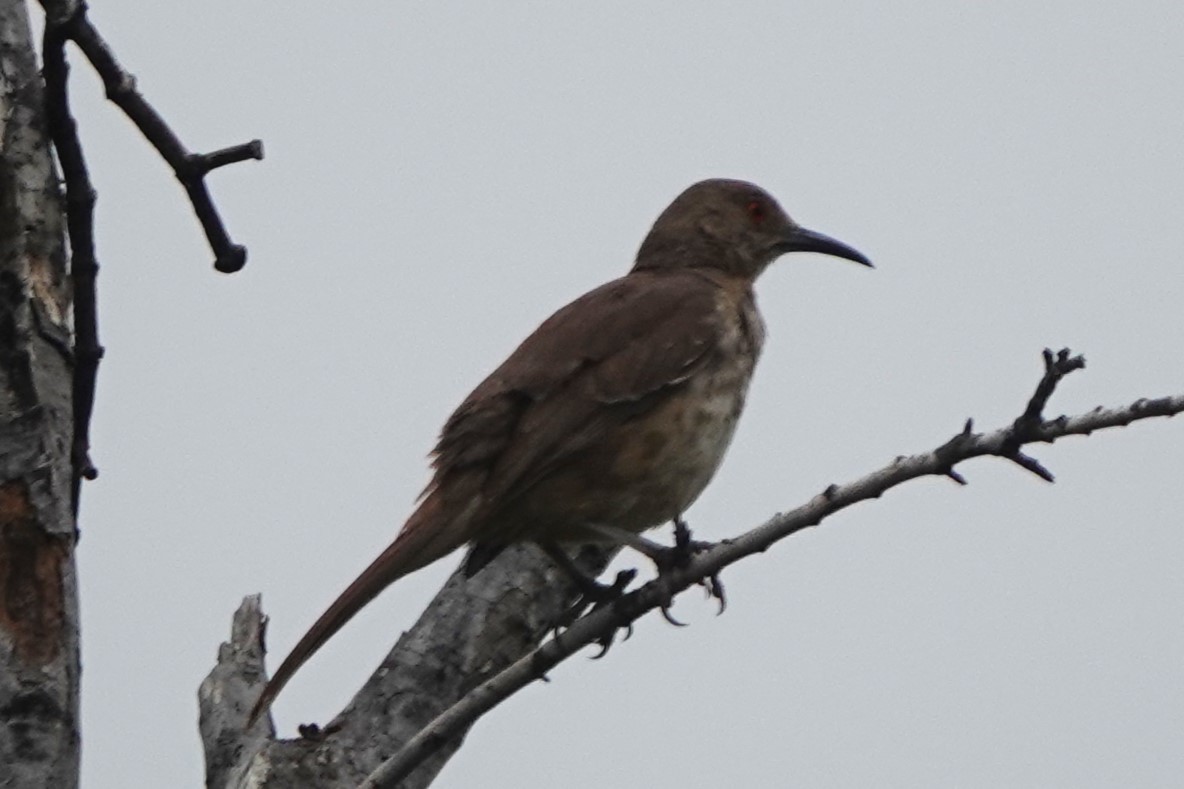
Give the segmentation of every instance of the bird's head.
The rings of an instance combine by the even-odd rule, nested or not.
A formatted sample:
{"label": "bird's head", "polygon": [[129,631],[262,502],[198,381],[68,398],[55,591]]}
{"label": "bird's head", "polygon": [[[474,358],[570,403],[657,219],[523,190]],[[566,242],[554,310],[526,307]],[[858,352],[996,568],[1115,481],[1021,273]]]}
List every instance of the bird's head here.
{"label": "bird's head", "polygon": [[720,269],[732,274],[754,278],[782,254],[798,251],[810,251],[844,258],[869,266],[871,262],[856,250],[826,235],[804,228],[791,219],[772,196],[756,185],[739,180],[711,179],[694,184],[677,197],[658,218],[640,248],[634,270],[704,267]]}

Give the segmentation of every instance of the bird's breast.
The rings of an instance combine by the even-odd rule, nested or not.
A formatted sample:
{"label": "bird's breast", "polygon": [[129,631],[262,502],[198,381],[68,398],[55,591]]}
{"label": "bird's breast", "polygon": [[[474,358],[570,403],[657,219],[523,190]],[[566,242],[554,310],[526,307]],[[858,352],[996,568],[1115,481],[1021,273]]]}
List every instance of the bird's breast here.
{"label": "bird's breast", "polygon": [[601,430],[577,457],[548,474],[499,519],[509,529],[532,530],[558,540],[578,542],[597,538],[582,528],[588,524],[610,525],[637,532],[663,524],[683,514],[704,490],[718,468],[735,431],[763,340],[763,324],[749,291],[720,289],[715,311],[709,318],[713,328],[709,347],[688,373],[648,396],[647,407],[627,416],[627,410],[620,411],[620,418],[602,420]]}
{"label": "bird's breast", "polygon": [[722,327],[715,346],[699,369],[652,411],[628,425],[631,435],[613,464],[613,478],[624,481],[619,502],[623,507],[619,526],[636,530],[651,528],[682,514],[700,495],[720,465],[734,433],[763,340],[763,323],[752,301],[721,305]]}

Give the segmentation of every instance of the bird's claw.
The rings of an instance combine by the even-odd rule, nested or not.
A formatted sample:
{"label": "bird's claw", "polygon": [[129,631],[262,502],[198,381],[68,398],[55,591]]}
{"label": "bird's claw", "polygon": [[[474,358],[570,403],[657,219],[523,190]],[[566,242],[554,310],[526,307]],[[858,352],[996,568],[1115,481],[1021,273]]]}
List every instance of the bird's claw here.
{"label": "bird's claw", "polygon": [[715,573],[700,580],[700,584],[705,588],[708,599],[715,598],[719,603],[719,607],[717,611],[717,616],[722,614],[726,610],[727,604],[724,587],[718,573]]}
{"label": "bird's claw", "polygon": [[[603,636],[595,642],[600,647],[600,651],[590,658],[594,660],[597,660],[605,656],[614,642],[616,632],[622,628],[620,627],[611,631]],[[621,641],[626,641],[633,635],[633,628],[632,623],[627,623],[622,627],[626,631]]]}
{"label": "bird's claw", "polygon": [[[673,626],[684,627],[688,625],[676,619],[671,612],[674,595],[667,582],[671,572],[687,567],[696,554],[714,547],[715,543],[693,540],[686,522],[680,517],[674,519],[675,538],[673,547],[663,548],[647,541],[645,553],[654,563],[658,571],[658,581],[664,593],[659,608],[662,617]],[[612,585],[605,585],[585,577],[575,576],[581,591],[581,597],[564,615],[554,629],[555,639],[561,638],[561,628],[569,626],[591,606],[592,613],[619,600],[636,576],[636,569],[619,571]],[[720,576],[716,573],[699,580],[699,584],[705,588],[708,597],[719,601],[718,616],[726,610],[726,597]],[[624,623],[596,641],[601,650],[591,658],[600,659],[606,654],[614,643],[617,631],[625,629],[624,641],[633,633],[632,623]]]}
{"label": "bird's claw", "polygon": [[[715,543],[693,540],[688,525],[680,516],[673,520],[675,541],[672,547],[655,551],[650,557],[657,567],[659,580],[665,585],[665,580],[672,571],[688,566],[695,554],[712,548]],[[723,587],[716,574],[699,582],[707,589],[709,596],[721,600],[720,613],[724,608]],[[674,595],[668,589],[660,609],[663,618],[672,625],[682,627],[686,624],[674,618],[669,611]]]}
{"label": "bird's claw", "polygon": [[659,610],[663,618],[670,624],[677,627],[684,627],[688,625],[678,620],[672,615],[670,610],[674,601],[674,595],[669,582],[669,577],[666,571],[660,571],[656,582],[662,595]]}
{"label": "bird's claw", "polygon": [[[581,594],[575,603],[563,613],[553,629],[553,635],[558,641],[563,628],[569,627],[591,606],[589,613],[593,613],[621,598],[638,573],[635,569],[620,570],[611,585],[601,584],[590,578],[581,579],[579,583]],[[603,650],[595,657],[602,657],[611,645],[613,638],[611,634],[605,638],[597,641]],[[626,640],[632,633],[632,624],[627,624]]]}
{"label": "bird's claw", "polygon": [[[678,566],[685,566],[695,554],[713,548],[716,543],[692,540],[689,528],[683,518],[676,518],[674,522],[675,530],[675,560],[682,563]],[[726,597],[723,585],[718,573],[714,573],[698,581],[706,590],[709,599],[713,598],[719,601],[717,616],[723,613],[726,609]]]}
{"label": "bird's claw", "polygon": [[[595,602],[590,613],[594,613],[605,606],[613,604],[623,596],[625,591],[637,574],[635,569],[621,570],[611,586],[600,586],[606,597]],[[614,642],[616,633],[623,628],[626,632],[621,641],[629,640],[633,633],[633,626],[631,622],[627,621],[609,631],[595,642],[600,647],[600,651],[590,659],[599,659],[606,655]]]}
{"label": "bird's claw", "polygon": [[687,624],[675,619],[670,612],[670,607],[669,603],[664,605],[660,606],[660,612],[664,619],[671,625],[679,627],[685,627]]}
{"label": "bird's claw", "polygon": [[581,585],[581,596],[574,607],[582,611],[590,605],[594,611],[621,598],[638,573],[636,569],[628,569],[619,571],[611,585],[604,585],[590,579],[588,583]]}

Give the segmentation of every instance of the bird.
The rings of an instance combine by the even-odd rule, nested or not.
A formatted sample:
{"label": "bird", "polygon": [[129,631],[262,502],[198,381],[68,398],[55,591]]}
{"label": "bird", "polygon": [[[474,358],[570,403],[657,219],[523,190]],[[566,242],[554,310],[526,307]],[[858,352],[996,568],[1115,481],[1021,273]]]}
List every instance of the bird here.
{"label": "bird", "polygon": [[816,252],[872,266],[863,254],[832,237],[801,227],[765,189],[739,179],[708,179],[689,186],[656,218],[627,274],[587,292],[549,317],[459,405],[446,421],[432,455],[433,477],[397,537],[340,595],[301,638],[266,685],[249,715],[249,726],[312,655],[370,601],[396,580],[469,544],[463,572],[471,577],[510,544],[536,541],[555,555],[555,546],[604,541],[603,526],[633,535],[680,518],[712,479],[731,440],[764,339],[764,324],[754,299],[753,284],[770,263],[788,252]]}

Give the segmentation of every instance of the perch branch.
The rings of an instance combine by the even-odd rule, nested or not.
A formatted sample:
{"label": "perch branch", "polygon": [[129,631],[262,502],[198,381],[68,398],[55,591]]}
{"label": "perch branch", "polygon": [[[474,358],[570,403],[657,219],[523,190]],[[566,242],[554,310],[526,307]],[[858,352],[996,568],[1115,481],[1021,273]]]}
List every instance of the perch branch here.
{"label": "perch branch", "polygon": [[557,637],[552,638],[473,690],[434,719],[362,783],[360,789],[393,788],[435,750],[463,733],[485,712],[547,672],[586,645],[610,642],[615,632],[667,603],[669,597],[718,574],[722,569],[793,534],[820,523],[825,518],[856,503],[881,496],[886,491],[909,480],[932,475],[949,477],[960,483],[966,482],[952,467],[971,458],[993,455],[1015,462],[1019,448],[1029,443],[1051,443],[1069,435],[1087,435],[1096,430],[1124,426],[1141,419],[1172,416],[1184,410],[1184,394],[1136,401],[1130,405],[1106,409],[1101,407],[1080,415],[1045,420],[1040,415],[1061,377],[1084,366],[1084,360],[1065,351],[1055,356],[1046,351],[1046,373],[1023,415],[1009,426],[985,433],[975,433],[971,421],[950,440],[930,451],[898,458],[888,465],[847,484],[830,486],[798,509],[775,516],[757,528],[696,554],[689,564],[647,584],[607,606],[583,616]]}
{"label": "perch branch", "polygon": [[263,146],[259,140],[204,154],[190,152],[161,116],[138,91],[134,77],[122,68],[109,46],[88,19],[86,3],[56,3],[42,0],[47,9],[47,35],[75,42],[99,74],[104,84],[107,97],[127,115],[170,166],[187,193],[215,256],[215,267],[219,272],[232,273],[245,266],[247,252],[244,246],[232,242],[205,184],[205,175],[218,167],[248,159],[263,159]]}

